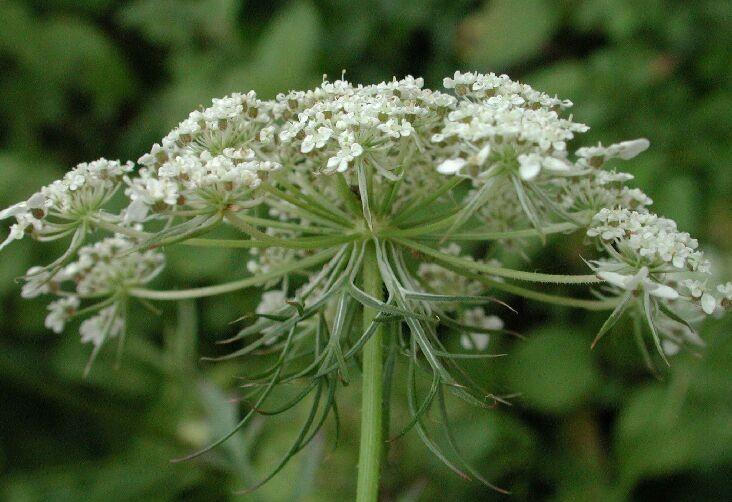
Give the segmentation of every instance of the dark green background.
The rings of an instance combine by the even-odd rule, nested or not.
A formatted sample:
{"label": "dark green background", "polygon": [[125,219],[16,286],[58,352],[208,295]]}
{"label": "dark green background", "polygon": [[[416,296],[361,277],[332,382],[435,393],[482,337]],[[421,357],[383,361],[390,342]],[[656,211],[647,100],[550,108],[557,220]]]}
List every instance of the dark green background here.
{"label": "dark green background", "polygon": [[[228,92],[254,89],[266,98],[286,89],[316,85],[325,73],[336,79],[343,68],[351,81],[375,82],[411,72],[435,87],[456,69],[504,72],[575,102],[575,117],[593,127],[582,142],[611,142],[643,136],[650,138],[652,148],[627,166],[656,203],[656,210],[700,238],[719,275],[729,280],[732,269],[732,150],[731,46],[732,3],[725,1],[596,0],[584,1],[508,0],[361,1],[311,0],[242,2],[231,0],[117,2],[108,0],[0,1],[0,207],[16,202],[76,163],[101,157],[135,159],[192,109]],[[12,281],[33,264],[47,261],[60,249],[21,241],[0,254],[0,500],[224,500],[258,479],[285,451],[302,410],[253,426],[204,459],[176,465],[167,462],[224,432],[235,420],[236,375],[246,374],[261,363],[247,360],[212,366],[197,359],[220,351],[213,342],[232,330],[227,323],[257,303],[258,290],[196,304],[164,305],[163,315],[134,314],[127,348],[117,368],[113,349],[104,353],[86,380],[81,375],[89,350],[72,330],[60,336],[43,329],[44,302],[19,299],[19,285]],[[645,370],[623,323],[592,353],[588,346],[603,316],[515,301],[525,315],[506,318],[508,326],[527,335],[527,341],[495,344],[510,351],[510,357],[470,368],[498,393],[521,392],[512,406],[485,413],[450,402],[458,436],[467,455],[488,478],[514,491],[513,500],[724,500],[732,495],[732,340],[729,320],[708,320],[701,331],[709,344],[703,358],[681,353],[658,381]],[[332,427],[267,487],[241,499],[268,501],[336,501],[352,499],[355,484],[358,423],[358,385],[341,391],[342,434],[338,449],[332,450]],[[391,446],[383,481],[384,500],[478,500],[504,497],[450,474],[411,433]],[[242,254],[197,249],[195,257],[172,249],[169,268],[160,284],[205,284],[244,273]],[[582,270],[579,238],[528,251],[544,270]],[[393,420],[404,424],[403,374],[397,373]]]}

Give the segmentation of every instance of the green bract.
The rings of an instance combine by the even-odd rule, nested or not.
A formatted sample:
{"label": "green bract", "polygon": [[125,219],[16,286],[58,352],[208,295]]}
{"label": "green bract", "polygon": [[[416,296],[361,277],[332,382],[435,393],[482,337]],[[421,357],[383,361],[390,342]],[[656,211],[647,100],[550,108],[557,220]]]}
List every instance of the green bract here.
{"label": "green bract", "polygon": [[[211,450],[260,413],[280,413],[307,399],[312,409],[294,444],[272,475],[311,440],[329,416],[337,418],[336,391],[350,381],[357,362],[362,360],[364,388],[359,497],[374,498],[382,439],[382,406],[396,359],[404,358],[408,365],[407,396],[412,417],[400,435],[414,427],[427,446],[457,473],[488,483],[463,460],[448,428],[449,455],[444,454],[425,426],[424,416],[436,401],[446,425],[445,391],[479,407],[490,408],[505,399],[479,387],[460,366],[463,359],[492,358],[490,336],[511,334],[492,310],[507,312],[512,308],[491,296],[496,291],[562,306],[612,312],[596,337],[602,337],[627,312],[644,325],[663,359],[681,345],[702,343],[688,320],[730,307],[730,285],[711,287],[708,264],[694,239],[677,229],[675,223],[647,211],[652,201],[639,190],[624,186],[633,176],[605,168],[615,160],[629,160],[650,146],[642,139],[570,151],[568,144],[587,128],[563,112],[572,105],[502,76],[458,72],[443,83],[450,93],[424,89],[422,79],[411,78],[364,86],[338,80],[307,91],[292,91],[267,102],[251,92],[214,100],[210,108],[196,111],[138,161],[139,167],[103,160],[81,165],[28,199],[0,213],[16,220],[4,245],[28,235],[40,241],[72,237],[68,251],[53,264],[29,270],[23,296],[56,295],[46,324],[59,332],[69,318],[84,317],[81,336],[98,350],[108,338],[124,336],[126,311],[138,301],[191,299],[224,294],[255,286],[265,289],[257,312],[232,312],[232,321],[243,314],[254,320],[225,342],[235,347],[223,360],[264,353],[277,355],[272,365],[256,375],[246,374],[253,404],[234,431],[187,459]],[[525,240],[581,232],[598,253],[588,275],[565,275],[513,269],[462,248],[478,241],[490,250],[507,246],[521,254]],[[146,287],[162,269],[165,248],[174,245],[239,248],[250,254],[239,280],[196,288],[162,291]],[[271,404],[283,384],[304,380],[304,389],[285,404]],[[550,291],[556,283],[592,291],[592,295],[562,296]],[[220,239],[207,235],[223,225],[238,232],[242,238]],[[107,204],[122,192],[128,201],[121,213],[109,212]],[[427,395],[417,396],[417,379],[426,377],[431,383]],[[108,232],[115,235],[88,245],[89,238]],[[461,352],[449,350],[456,335]],[[638,336],[639,345],[646,354],[646,342]]]}

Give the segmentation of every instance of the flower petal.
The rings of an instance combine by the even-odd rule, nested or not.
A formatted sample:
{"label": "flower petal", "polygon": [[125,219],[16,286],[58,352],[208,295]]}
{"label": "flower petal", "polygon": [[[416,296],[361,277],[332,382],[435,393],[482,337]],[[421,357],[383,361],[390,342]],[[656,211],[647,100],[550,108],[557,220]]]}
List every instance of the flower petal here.
{"label": "flower petal", "polygon": [[626,285],[632,278],[632,276],[620,274],[613,272],[605,271],[601,271],[596,274],[599,278],[604,280],[609,283],[624,289],[626,289]]}
{"label": "flower petal", "polygon": [[466,160],[459,158],[454,159],[449,159],[444,161],[439,165],[437,167],[437,172],[444,174],[456,174],[466,165]]}
{"label": "flower petal", "polygon": [[701,300],[701,304],[703,311],[707,314],[712,314],[716,308],[717,302],[716,298],[712,295],[708,293],[703,293]]}

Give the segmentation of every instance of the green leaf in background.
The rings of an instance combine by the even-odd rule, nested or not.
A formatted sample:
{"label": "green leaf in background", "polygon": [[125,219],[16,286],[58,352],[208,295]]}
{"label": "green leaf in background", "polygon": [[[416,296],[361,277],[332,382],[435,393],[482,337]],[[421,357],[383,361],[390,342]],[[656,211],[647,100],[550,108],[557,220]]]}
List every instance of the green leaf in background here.
{"label": "green leaf in background", "polygon": [[483,9],[465,19],[459,28],[458,49],[463,60],[472,67],[494,71],[503,71],[511,66],[525,61],[540,54],[546,43],[550,40],[558,25],[559,13],[557,6],[544,0],[494,0],[487,3]]}
{"label": "green leaf in background", "polygon": [[732,361],[732,338],[728,326],[713,341],[713,352],[707,353],[703,366],[692,365],[690,360],[676,361],[679,366],[669,382],[662,384],[651,384],[639,389],[631,396],[618,421],[616,433],[617,454],[621,461],[620,486],[628,489],[644,478],[732,463],[732,452],[728,446],[732,441],[732,403],[729,399],[732,389],[729,379],[721,379],[717,376],[724,367],[728,372]]}
{"label": "green leaf in background", "polygon": [[313,79],[315,64],[318,54],[321,27],[317,11],[312,3],[306,0],[294,0],[274,18],[261,35],[254,49],[251,62],[246,66],[228,73],[224,80],[224,87],[230,91],[254,88],[265,97],[273,97],[276,93],[297,87]]}
{"label": "green leaf in background", "polygon": [[516,399],[528,406],[544,412],[553,413],[563,413],[583,402],[587,396],[600,381],[592,360],[588,338],[579,334],[574,330],[553,326],[538,329],[528,334],[528,339],[518,344],[511,355],[507,372],[507,384],[512,391],[522,394]]}
{"label": "green leaf in background", "polygon": [[236,17],[239,3],[235,0],[137,0],[128,3],[118,15],[121,24],[140,31],[150,41],[168,46],[183,46],[208,41],[230,40],[236,37]]}

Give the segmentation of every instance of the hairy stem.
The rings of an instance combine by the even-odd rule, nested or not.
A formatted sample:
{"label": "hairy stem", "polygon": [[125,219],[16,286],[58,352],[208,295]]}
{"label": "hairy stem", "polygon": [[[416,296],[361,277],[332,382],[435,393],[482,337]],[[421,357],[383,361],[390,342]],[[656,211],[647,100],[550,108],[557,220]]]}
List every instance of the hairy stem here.
{"label": "hairy stem", "polygon": [[[360,448],[357,488],[357,502],[373,502],[378,499],[379,479],[383,440],[382,413],[383,378],[382,329],[378,327],[363,348],[363,370]],[[374,244],[369,242],[363,262],[363,286],[366,293],[381,300],[382,296],[382,282],[377,262]],[[363,307],[363,330],[368,329],[378,312],[371,307]]]}
{"label": "hairy stem", "polygon": [[458,268],[511,279],[532,282],[562,284],[588,284],[605,282],[595,275],[570,275],[537,273],[517,270],[494,266],[447,254],[416,242],[405,239],[393,238],[394,242],[419,252],[430,257],[439,264],[448,264]]}

